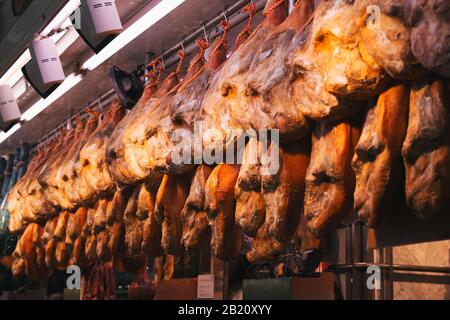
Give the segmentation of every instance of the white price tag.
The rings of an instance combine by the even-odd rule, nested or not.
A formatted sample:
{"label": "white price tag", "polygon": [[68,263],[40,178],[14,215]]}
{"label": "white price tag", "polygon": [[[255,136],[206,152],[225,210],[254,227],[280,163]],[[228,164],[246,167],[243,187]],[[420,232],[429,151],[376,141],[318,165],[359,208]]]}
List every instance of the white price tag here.
{"label": "white price tag", "polygon": [[199,275],[198,278],[198,283],[197,298],[200,299],[214,299],[214,275],[212,274],[208,274],[206,275]]}

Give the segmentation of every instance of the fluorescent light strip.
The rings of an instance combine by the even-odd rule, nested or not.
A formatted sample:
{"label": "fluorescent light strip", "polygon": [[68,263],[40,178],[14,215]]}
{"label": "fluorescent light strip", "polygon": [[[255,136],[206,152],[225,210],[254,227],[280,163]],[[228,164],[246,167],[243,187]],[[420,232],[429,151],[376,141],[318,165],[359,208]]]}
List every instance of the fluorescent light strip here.
{"label": "fluorescent light strip", "polygon": [[0,81],[0,85],[10,85],[11,88],[22,76],[23,76],[21,70],[22,67],[31,60],[31,55],[29,50],[27,49],[14,63],[8,70],[1,78]]}
{"label": "fluorescent light strip", "polygon": [[53,19],[43,30],[40,34],[42,36],[47,36],[51,31],[60,27],[64,24],[67,19],[81,4],[80,0],[69,0],[67,4],[63,7]]}
{"label": "fluorescent light strip", "polygon": [[69,75],[61,85],[45,99],[41,99],[31,107],[22,115],[21,120],[24,121],[30,121],[54,102],[76,85],[82,80],[82,75],[76,75],[73,73]]}
{"label": "fluorescent light strip", "polygon": [[14,125],[9,131],[5,132],[1,132],[0,135],[0,144],[7,140],[10,136],[17,132],[22,126],[20,123],[18,123]]}
{"label": "fluorescent light strip", "polygon": [[83,68],[86,69],[92,70],[96,68],[132,41],[180,5],[186,1],[184,0],[163,0],[145,14],[139,19],[120,34],[98,54],[91,57],[83,64]]}

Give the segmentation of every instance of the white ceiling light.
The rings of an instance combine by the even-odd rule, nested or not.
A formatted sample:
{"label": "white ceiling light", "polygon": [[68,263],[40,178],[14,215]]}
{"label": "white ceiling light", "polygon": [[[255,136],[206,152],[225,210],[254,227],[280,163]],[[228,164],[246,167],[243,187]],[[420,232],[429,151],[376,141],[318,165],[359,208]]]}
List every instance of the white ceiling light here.
{"label": "white ceiling light", "polygon": [[0,144],[4,142],[6,140],[12,135],[19,130],[22,126],[20,123],[18,123],[14,125],[9,131],[5,132],[1,132],[0,135]]}
{"label": "white ceiling light", "polygon": [[180,5],[186,1],[184,0],[163,0],[145,14],[134,23],[126,29],[110,43],[98,54],[91,57],[83,64],[83,68],[86,69],[92,70],[96,68],[144,32]]}
{"label": "white ceiling light", "polygon": [[58,99],[64,94],[76,85],[82,80],[82,75],[76,75],[73,73],[69,75],[61,85],[45,99],[41,99],[26,111],[22,116],[21,121],[29,121],[31,120]]}

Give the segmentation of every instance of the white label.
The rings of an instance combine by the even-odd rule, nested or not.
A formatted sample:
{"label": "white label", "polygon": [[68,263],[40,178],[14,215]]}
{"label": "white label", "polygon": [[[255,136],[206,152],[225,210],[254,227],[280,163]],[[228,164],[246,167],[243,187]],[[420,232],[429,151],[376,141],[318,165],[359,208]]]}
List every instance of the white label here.
{"label": "white label", "polygon": [[200,299],[214,299],[214,275],[212,274],[208,274],[206,275],[199,275],[198,278],[198,283],[197,298]]}

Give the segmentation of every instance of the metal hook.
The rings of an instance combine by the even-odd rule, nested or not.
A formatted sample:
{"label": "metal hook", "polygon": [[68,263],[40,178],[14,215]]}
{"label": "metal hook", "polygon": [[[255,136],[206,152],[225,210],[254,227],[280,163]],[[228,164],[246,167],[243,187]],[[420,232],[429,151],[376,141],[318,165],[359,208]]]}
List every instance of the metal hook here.
{"label": "metal hook", "polygon": [[227,11],[226,7],[223,12],[223,15],[226,22],[228,22]]}
{"label": "metal hook", "polygon": [[97,100],[98,106],[100,110],[100,113],[103,113],[103,107],[100,100],[100,96]]}
{"label": "metal hook", "polygon": [[206,30],[205,25],[202,25],[202,27],[204,34],[206,40],[208,41],[208,36]]}
{"label": "metal hook", "polygon": [[165,70],[166,72],[165,60],[164,62],[164,57],[165,56],[161,55],[161,60],[164,72]]}
{"label": "metal hook", "polygon": [[183,38],[180,43],[180,44],[182,51],[185,51],[184,42],[184,38]]}

